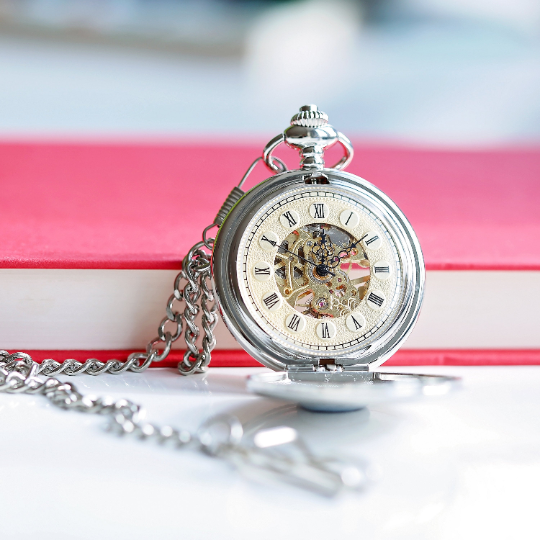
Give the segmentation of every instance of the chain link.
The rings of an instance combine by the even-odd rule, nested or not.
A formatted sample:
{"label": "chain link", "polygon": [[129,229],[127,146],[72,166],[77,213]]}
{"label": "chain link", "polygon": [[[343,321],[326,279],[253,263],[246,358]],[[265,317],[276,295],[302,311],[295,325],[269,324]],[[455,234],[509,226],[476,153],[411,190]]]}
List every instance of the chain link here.
{"label": "chain link", "polygon": [[122,399],[115,401],[110,398],[99,398],[82,395],[73,384],[61,381],[55,377],[39,378],[40,366],[27,354],[18,352],[10,354],[6,351],[0,351],[0,392],[10,393],[39,394],[43,395],[54,405],[63,409],[108,416],[110,421],[107,429],[119,435],[134,435],[142,439],[154,439],[161,443],[171,443],[177,447],[183,447],[189,444],[200,445],[199,438],[188,431],[175,429],[169,426],[159,428],[153,424],[141,422],[141,407],[130,400]]}
{"label": "chain link", "polygon": [[[211,353],[216,344],[214,330],[218,320],[218,311],[211,279],[211,254],[204,250],[214,242],[210,239],[206,242],[199,242],[193,246],[183,260],[182,269],[176,277],[173,292],[166,304],[166,315],[158,325],[158,335],[147,344],[146,352],[136,352],[129,355],[127,361],[113,359],[103,362],[91,357],[84,362],[71,359],[61,362],[51,359],[44,360],[38,368],[38,373],[51,377],[62,374],[71,376],[83,374],[98,375],[105,373],[118,374],[128,371],[139,373],[147,369],[152,362],[162,361],[169,355],[173,343],[181,337],[185,326],[184,337],[187,349],[182,360],[178,365],[179,372],[184,375],[206,371],[211,359]],[[196,345],[201,332],[196,320],[202,310],[202,350]],[[185,305],[183,312],[174,306],[183,301]]]}
{"label": "chain link", "polygon": [[[255,434],[252,442],[244,440],[242,425],[237,418],[229,415],[218,415],[209,419],[194,433],[184,429],[177,429],[170,426],[160,426],[142,421],[143,409],[131,400],[83,396],[71,382],[63,382],[54,377],[39,378],[40,366],[27,354],[19,352],[11,354],[0,349],[0,393],[42,395],[52,404],[62,409],[106,416],[109,420],[107,430],[119,436],[132,436],[137,439],[151,441],[178,449],[190,448],[214,457],[225,459],[235,466],[248,472],[251,478],[255,471],[263,479],[270,477],[274,480],[285,481],[327,496],[334,496],[345,490],[359,490],[366,484],[366,477],[363,468],[332,458],[318,458],[309,451],[294,429],[283,427],[259,430]],[[293,441],[295,445],[292,452],[278,452],[281,448]],[[257,444],[259,437],[264,444]]]}
{"label": "chain link", "polygon": [[[195,372],[205,372],[211,360],[211,353],[217,343],[213,332],[218,320],[218,310],[211,282],[211,258],[203,249],[205,242],[198,242],[186,256],[184,260],[182,271],[179,275],[187,281],[182,293],[182,298],[185,304],[183,318],[186,325],[184,337],[187,348],[182,362],[178,363],[178,371],[185,376]],[[202,352],[197,348],[197,340],[201,332],[195,320],[201,309],[202,311],[202,326],[204,333],[202,341]],[[175,294],[178,289],[178,276],[175,285]]]}

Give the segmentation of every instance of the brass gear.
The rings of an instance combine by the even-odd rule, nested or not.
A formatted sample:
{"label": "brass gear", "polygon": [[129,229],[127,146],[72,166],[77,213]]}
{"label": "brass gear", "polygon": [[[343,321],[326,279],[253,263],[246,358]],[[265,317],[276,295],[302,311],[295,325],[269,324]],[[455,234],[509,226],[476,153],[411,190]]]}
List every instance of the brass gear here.
{"label": "brass gear", "polygon": [[[359,246],[346,253],[345,248],[358,240],[338,227],[330,225],[311,224],[295,230],[286,237],[276,255],[274,268],[277,285],[283,297],[291,306],[307,316],[318,318],[331,317],[335,318],[346,316],[356,308],[365,295],[370,280],[369,261],[363,249]],[[340,257],[340,263],[335,267],[325,273],[320,256],[320,246],[317,242],[317,235],[322,227],[325,231],[328,239],[325,250]],[[351,276],[351,270],[355,266],[355,272],[361,274],[357,277]]]}

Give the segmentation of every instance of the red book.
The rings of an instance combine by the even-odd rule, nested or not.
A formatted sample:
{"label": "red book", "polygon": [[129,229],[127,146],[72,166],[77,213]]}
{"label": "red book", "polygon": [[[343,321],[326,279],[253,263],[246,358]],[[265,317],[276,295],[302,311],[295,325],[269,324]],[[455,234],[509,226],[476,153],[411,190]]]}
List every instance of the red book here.
{"label": "red book", "polygon": [[[142,349],[145,342],[154,336],[182,258],[216,214],[223,201],[261,149],[262,145],[118,144],[1,143],[0,148],[0,187],[2,195],[2,227],[0,235],[0,298],[3,306],[0,329],[0,346],[9,350],[39,350],[37,357],[51,356],[85,358],[93,350],[95,357]],[[445,151],[356,145],[356,157],[348,170],[376,184],[400,206],[415,228],[424,252],[428,274],[425,305],[418,324],[407,343],[388,364],[465,363],[540,363],[540,336],[537,310],[540,300],[540,149],[473,151]],[[254,365],[221,325],[214,365]],[[261,165],[250,183],[270,175]],[[296,165],[297,158],[292,152],[285,155],[287,161]]]}

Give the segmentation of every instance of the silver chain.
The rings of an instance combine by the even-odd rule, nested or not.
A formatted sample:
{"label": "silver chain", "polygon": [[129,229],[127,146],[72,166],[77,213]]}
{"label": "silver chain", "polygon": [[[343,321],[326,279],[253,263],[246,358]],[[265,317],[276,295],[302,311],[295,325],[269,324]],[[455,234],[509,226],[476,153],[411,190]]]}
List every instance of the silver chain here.
{"label": "silver chain", "polygon": [[[103,362],[91,357],[84,362],[71,359],[61,362],[51,359],[44,360],[38,368],[38,373],[50,377],[63,374],[72,376],[82,374],[99,375],[104,373],[119,374],[128,371],[139,373],[148,368],[151,363],[164,360],[170,352],[173,343],[179,339],[183,332],[185,323],[184,339],[187,349],[182,360],[178,365],[179,372],[184,375],[206,371],[211,359],[211,353],[216,344],[214,329],[218,321],[218,310],[211,281],[211,255],[203,249],[212,243],[211,239],[204,242],[199,242],[193,246],[183,260],[182,269],[175,279],[173,294],[169,298],[166,305],[166,315],[158,325],[158,335],[148,342],[145,353],[136,352],[129,355],[127,362],[114,359]],[[201,351],[197,345],[197,341],[200,335],[200,329],[196,321],[197,316],[202,310],[202,328],[204,333]],[[183,312],[176,307],[182,300],[185,305]]]}
{"label": "silver chain", "polygon": [[167,426],[160,427],[142,420],[143,412],[140,406],[127,399],[116,400],[82,395],[73,384],[51,377],[39,378],[40,366],[27,354],[18,352],[11,354],[0,349],[0,393],[42,395],[58,408],[105,416],[109,419],[107,429],[118,436],[132,436],[140,440],[152,441],[178,449],[190,448],[214,457],[225,459],[251,476],[256,472],[263,480],[267,477],[294,484],[327,496],[333,496],[347,490],[358,490],[364,487],[367,480],[364,467],[334,458],[319,458],[312,454],[299,437],[296,431],[289,427],[282,427],[259,430],[250,442],[245,440],[242,425],[236,417],[220,414],[204,422],[196,433]]}
{"label": "silver chain", "polygon": [[129,400],[125,399],[113,400],[109,398],[99,398],[81,395],[73,384],[61,381],[55,377],[39,378],[40,367],[28,354],[19,352],[10,354],[6,351],[0,350],[0,392],[8,393],[40,394],[44,396],[54,405],[63,409],[108,416],[110,417],[109,429],[117,434],[132,434],[144,439],[153,438],[162,443],[171,442],[177,446],[184,446],[193,442],[194,438],[191,433],[184,430],[177,430],[167,426],[158,429],[155,425],[140,422],[141,407]]}

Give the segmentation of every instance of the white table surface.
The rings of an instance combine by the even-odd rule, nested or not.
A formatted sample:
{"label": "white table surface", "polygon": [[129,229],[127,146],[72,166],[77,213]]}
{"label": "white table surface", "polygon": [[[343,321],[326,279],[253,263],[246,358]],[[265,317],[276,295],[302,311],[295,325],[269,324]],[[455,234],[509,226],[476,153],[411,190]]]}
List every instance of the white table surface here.
{"label": "white table surface", "polygon": [[83,376],[71,379],[83,393],[129,398],[146,407],[148,420],[195,430],[204,419],[221,412],[236,414],[246,427],[288,425],[297,429],[314,451],[362,458],[369,462],[373,476],[372,486],[364,492],[330,500],[286,485],[264,485],[245,479],[225,462],[188,451],[175,451],[135,440],[118,438],[102,430],[105,418],[58,410],[38,396],[0,394],[0,432],[2,436],[0,467],[0,534],[2,539],[195,539],[361,538],[366,539],[480,539],[539,538],[538,505],[540,498],[540,367],[423,367],[405,371],[463,376],[463,389],[447,397],[373,407],[368,411],[329,414],[308,412],[293,405],[248,394],[245,389],[245,376],[263,369],[213,368],[206,374],[184,379],[171,369],[151,369],[144,373],[97,377]]}

